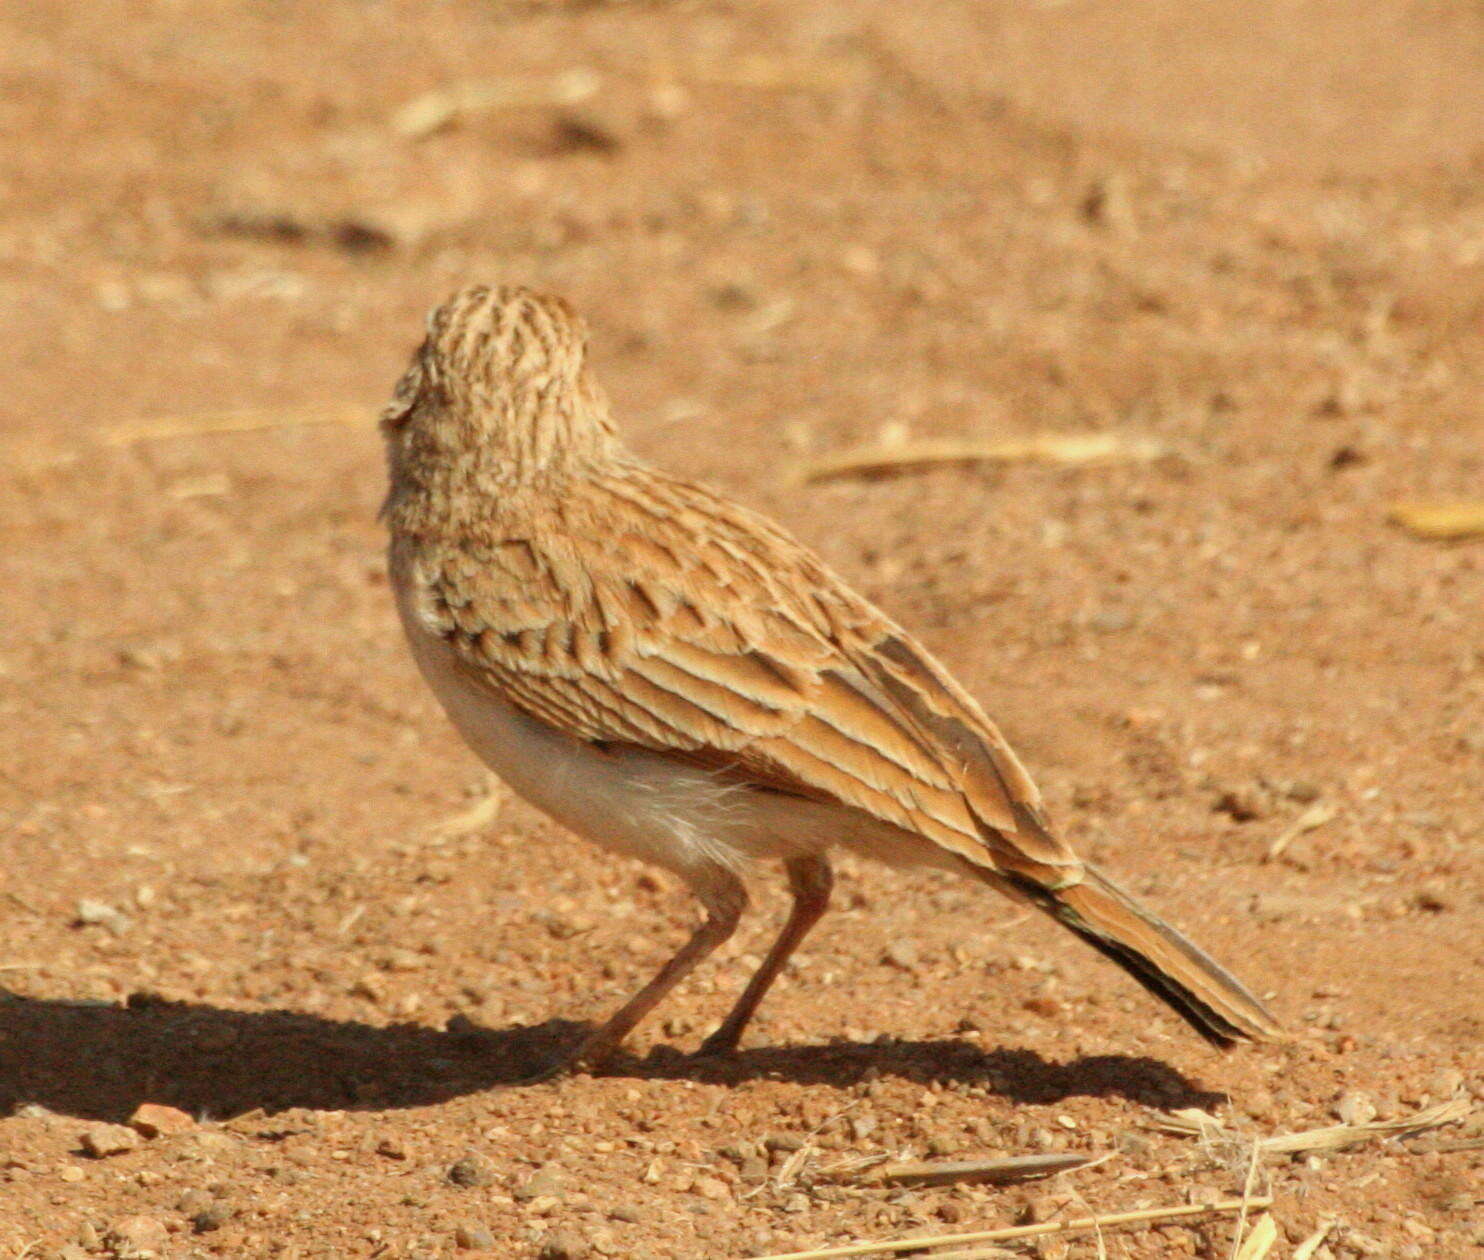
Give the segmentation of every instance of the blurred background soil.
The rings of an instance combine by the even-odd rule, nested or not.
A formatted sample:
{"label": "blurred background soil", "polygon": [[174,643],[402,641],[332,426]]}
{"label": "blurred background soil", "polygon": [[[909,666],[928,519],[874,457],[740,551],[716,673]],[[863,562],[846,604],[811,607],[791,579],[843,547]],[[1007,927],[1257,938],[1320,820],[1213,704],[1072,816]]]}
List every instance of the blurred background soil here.
{"label": "blurred background soil", "polygon": [[[1255,1137],[1484,1098],[1483,542],[1420,539],[1388,520],[1394,504],[1484,494],[1484,7],[1474,0],[672,3],[0,1],[0,1113],[0,1255],[729,1257],[1239,1196]],[[970,886],[847,865],[835,904],[732,1061],[684,1057],[728,1006],[783,910],[771,876],[740,936],[660,1011],[608,1075],[500,1090],[645,979],[687,931],[694,907],[669,880],[590,851],[490,784],[416,677],[393,620],[375,514],[384,479],[373,419],[436,301],[468,280],[523,281],[567,295],[591,320],[595,358],[638,451],[775,515],[938,651],[1017,742],[1068,835],[1250,980],[1297,1035],[1293,1045],[1215,1054],[1075,941]],[[1422,1138],[1262,1160],[1252,1187],[1273,1193],[1277,1258],[1332,1222],[1314,1256],[1467,1257],[1484,1249],[1479,1111]],[[1078,465],[1016,460],[801,483],[809,462],[852,446],[924,438],[989,442],[1098,431],[1164,453]],[[1107,1163],[1032,1186],[892,1190],[848,1174],[865,1156],[957,1157],[1111,1150]],[[1034,1243],[1044,1256],[1229,1256],[1232,1216]],[[1222,1117],[1230,1142],[1160,1133],[1153,1112],[1195,1106]],[[146,1102],[183,1109],[186,1127],[147,1140],[113,1128]]]}

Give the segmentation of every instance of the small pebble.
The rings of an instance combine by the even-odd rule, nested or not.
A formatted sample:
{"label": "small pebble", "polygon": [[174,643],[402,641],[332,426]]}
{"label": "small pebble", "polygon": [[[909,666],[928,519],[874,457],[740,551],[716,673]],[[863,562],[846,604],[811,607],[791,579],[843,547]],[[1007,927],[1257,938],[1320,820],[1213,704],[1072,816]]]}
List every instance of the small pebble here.
{"label": "small pebble", "polygon": [[883,954],[883,961],[908,973],[917,967],[919,960],[919,954],[916,946],[910,940],[898,940],[889,945]]}
{"label": "small pebble", "polygon": [[135,1110],[128,1122],[131,1128],[145,1137],[150,1139],[191,1129],[196,1123],[189,1114],[176,1108],[160,1104],[144,1103]]}
{"label": "small pebble", "polygon": [[140,1135],[124,1125],[110,1124],[97,1124],[86,1129],[81,1136],[81,1148],[89,1155],[95,1158],[102,1158],[135,1150],[141,1145]]}
{"label": "small pebble", "polygon": [[113,1223],[106,1232],[105,1243],[116,1260],[146,1260],[150,1257],[160,1257],[168,1245],[168,1231],[162,1222],[153,1218],[135,1215],[123,1218]]}
{"label": "small pebble", "polygon": [[519,1202],[528,1202],[547,1197],[560,1199],[565,1191],[562,1180],[558,1172],[550,1168],[544,1168],[539,1170],[521,1185],[512,1191],[513,1197]]}
{"label": "small pebble", "polygon": [[1362,1125],[1368,1123],[1376,1118],[1376,1108],[1368,1096],[1364,1093],[1352,1091],[1343,1095],[1334,1108],[1335,1115],[1346,1125]]}
{"label": "small pebble", "polygon": [[725,1182],[713,1177],[702,1176],[696,1178],[693,1184],[693,1191],[704,1198],[715,1201],[723,1200],[730,1196],[730,1190]]}
{"label": "small pebble", "polygon": [[763,1158],[753,1157],[743,1160],[739,1170],[739,1178],[744,1185],[759,1185],[766,1181],[768,1176],[768,1164]]}
{"label": "small pebble", "polygon": [[194,1231],[199,1234],[213,1232],[219,1229],[231,1218],[232,1209],[216,1200],[191,1215],[190,1219]]}
{"label": "small pebble", "polygon": [[471,1153],[459,1159],[448,1170],[447,1179],[451,1184],[468,1188],[490,1186],[495,1180],[495,1170],[492,1161],[482,1155]]}
{"label": "small pebble", "polygon": [[584,1237],[571,1230],[556,1230],[546,1236],[543,1241],[539,1255],[540,1260],[582,1260],[590,1254],[589,1244]]}
{"label": "small pebble", "polygon": [[466,1250],[493,1250],[495,1244],[492,1233],[484,1227],[475,1225],[459,1225],[454,1232],[454,1239],[457,1246]]}
{"label": "small pebble", "polygon": [[1439,1070],[1429,1081],[1426,1088],[1434,1101],[1444,1101],[1452,1098],[1463,1086],[1463,1073],[1452,1067]]}

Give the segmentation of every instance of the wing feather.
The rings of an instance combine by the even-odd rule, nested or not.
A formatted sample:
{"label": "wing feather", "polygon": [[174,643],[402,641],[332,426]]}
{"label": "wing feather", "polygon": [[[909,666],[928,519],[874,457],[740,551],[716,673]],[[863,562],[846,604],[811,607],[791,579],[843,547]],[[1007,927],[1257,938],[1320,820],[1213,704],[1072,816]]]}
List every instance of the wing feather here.
{"label": "wing feather", "polygon": [[531,528],[490,548],[439,549],[418,569],[439,628],[471,675],[537,719],[590,742],[628,744],[702,763],[761,787],[839,803],[924,836],[980,865],[1045,876],[1047,866],[1075,876],[1081,863],[1049,830],[1036,788],[995,726],[932,657],[772,523],[699,489],[652,472],[621,469],[594,479],[562,504],[560,528]]}

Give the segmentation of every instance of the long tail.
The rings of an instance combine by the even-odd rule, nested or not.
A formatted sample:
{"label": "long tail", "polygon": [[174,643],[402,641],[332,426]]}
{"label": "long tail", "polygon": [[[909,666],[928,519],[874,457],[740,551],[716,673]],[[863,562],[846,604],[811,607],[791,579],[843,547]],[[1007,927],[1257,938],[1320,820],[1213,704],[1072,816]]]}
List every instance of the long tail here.
{"label": "long tail", "polygon": [[1081,882],[1059,889],[1049,889],[1024,876],[1006,873],[1003,877],[1032,902],[1125,970],[1149,991],[1164,1001],[1210,1042],[1221,1047],[1242,1040],[1270,1040],[1283,1036],[1280,1026],[1244,985],[1186,938],[1143,907],[1090,865]]}

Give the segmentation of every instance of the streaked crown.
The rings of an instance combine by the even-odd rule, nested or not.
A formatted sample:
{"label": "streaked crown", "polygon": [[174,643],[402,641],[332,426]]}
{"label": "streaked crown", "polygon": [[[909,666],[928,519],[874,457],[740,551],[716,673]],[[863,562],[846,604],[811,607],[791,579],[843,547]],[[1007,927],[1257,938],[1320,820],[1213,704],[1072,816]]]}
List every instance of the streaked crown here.
{"label": "streaked crown", "polygon": [[589,451],[613,437],[605,400],[586,367],[587,331],[584,321],[563,299],[518,286],[479,286],[461,289],[430,314],[425,337],[380,419],[388,441],[408,440],[429,454],[434,447],[446,456],[477,453],[484,458],[505,457],[521,468],[546,467],[568,454]]}

